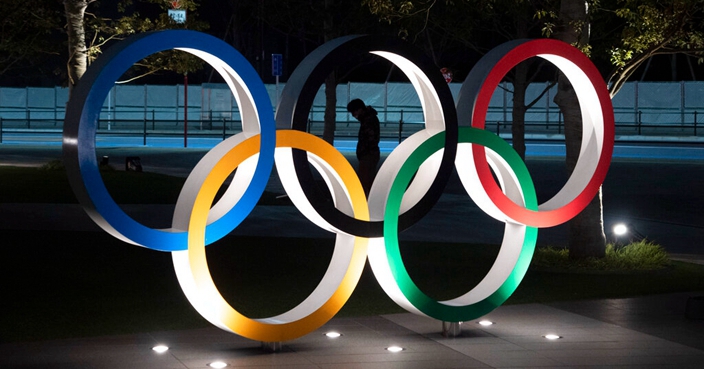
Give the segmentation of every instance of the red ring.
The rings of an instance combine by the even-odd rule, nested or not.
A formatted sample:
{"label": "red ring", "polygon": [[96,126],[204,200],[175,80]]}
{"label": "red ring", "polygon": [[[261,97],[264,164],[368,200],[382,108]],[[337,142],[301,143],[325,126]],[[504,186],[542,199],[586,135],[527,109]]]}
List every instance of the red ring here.
{"label": "red ring", "polygon": [[582,211],[595,196],[604,180],[610,164],[614,143],[614,122],[613,109],[606,85],[593,63],[579,50],[561,41],[546,39],[526,41],[507,52],[488,73],[478,93],[472,114],[472,126],[484,130],[486,113],[495,88],[510,69],[526,59],[543,54],[559,56],[569,60],[582,70],[590,81],[600,102],[603,120],[603,139],[601,153],[593,175],[582,192],[567,204],[556,209],[535,211],[529,210],[515,203],[504,194],[494,179],[486,159],[484,146],[472,145],[473,155],[478,176],[484,189],[494,204],[511,219],[529,226],[540,227],[549,227],[564,223]]}

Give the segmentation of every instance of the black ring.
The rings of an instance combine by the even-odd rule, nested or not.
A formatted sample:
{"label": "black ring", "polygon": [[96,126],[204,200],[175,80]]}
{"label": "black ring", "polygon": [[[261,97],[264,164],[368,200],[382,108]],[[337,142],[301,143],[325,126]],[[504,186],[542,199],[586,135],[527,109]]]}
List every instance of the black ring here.
{"label": "black ring", "polygon": [[[439,97],[445,120],[445,147],[438,172],[427,192],[417,204],[399,217],[399,231],[409,228],[427,214],[440,198],[452,172],[457,148],[458,132],[457,115],[451,91],[439,70],[423,52],[409,44],[399,40],[367,35],[357,35],[338,38],[328,42],[316,49],[304,59],[294,71],[283,89],[275,118],[277,129],[294,129],[307,132],[307,119],[315,97],[325,78],[339,66],[346,66],[350,61],[350,55],[362,55],[374,51],[390,52],[402,56],[415,63],[426,75]],[[339,211],[317,191],[313,176],[309,168],[306,153],[299,150],[293,150],[292,157],[296,172],[303,192],[315,210],[333,226],[350,234],[363,237],[383,237],[383,221],[360,221]]]}

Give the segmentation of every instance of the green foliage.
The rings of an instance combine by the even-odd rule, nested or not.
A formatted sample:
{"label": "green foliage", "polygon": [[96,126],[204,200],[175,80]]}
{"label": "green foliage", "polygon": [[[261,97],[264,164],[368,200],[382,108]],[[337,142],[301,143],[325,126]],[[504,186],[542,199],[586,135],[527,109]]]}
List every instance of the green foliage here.
{"label": "green foliage", "polygon": [[[0,76],[11,70],[13,76],[24,78],[45,77],[52,74],[67,80],[69,75],[65,70],[66,60],[71,55],[82,54],[83,50],[67,50],[67,15],[62,1],[50,0],[1,0],[0,5]],[[168,16],[167,11],[173,1],[153,0],[122,0],[120,1],[88,1],[85,13],[80,15],[83,19],[83,30],[85,34],[85,51],[87,64],[99,57],[103,49],[113,42],[137,33],[169,29],[179,29],[206,30],[209,24],[198,19],[198,0],[179,0],[181,7],[189,12],[186,22],[182,24],[177,23]],[[138,63],[127,73],[128,81],[142,76],[164,71],[170,71],[180,74],[198,71],[204,66],[202,60],[190,54],[178,51],[169,51],[151,56]],[[141,14],[137,9],[146,9],[150,15]]]}
{"label": "green foliage", "polygon": [[616,94],[629,77],[647,60],[653,56],[667,54],[684,54],[697,57],[700,63],[704,60],[704,1],[700,0],[685,1],[675,0],[618,0],[604,3],[597,11],[602,15],[597,18],[600,22],[593,25],[604,34],[598,47],[607,56],[609,61],[614,67],[607,79],[612,96]]}
{"label": "green foliage", "polygon": [[555,31],[556,25],[556,21],[558,17],[557,13],[553,10],[542,9],[538,9],[535,13],[534,18],[544,23],[543,24],[541,29],[541,33],[546,37],[551,37]]}
{"label": "green foliage", "polygon": [[[189,29],[201,31],[209,28],[207,23],[197,19],[197,13],[198,3],[194,0],[180,0],[180,9],[188,10],[188,15],[185,23],[178,23],[168,16],[168,11],[171,7],[171,2],[156,0],[136,0],[138,2],[154,4],[162,10],[156,18],[143,17],[139,12],[131,10],[135,0],[123,0],[114,5],[122,16],[114,19],[95,16],[88,16],[85,23],[89,63],[101,54],[103,48],[111,41],[120,40],[137,33],[170,29]],[[170,71],[180,74],[185,74],[199,70],[203,67],[203,61],[199,58],[184,52],[173,50],[158,53],[150,56],[135,65],[127,74],[129,78],[124,83],[144,76],[162,71]]]}
{"label": "green foliage", "polygon": [[[56,171],[61,172],[65,171],[65,166],[62,160],[56,159],[51,161],[39,167],[39,170],[44,171]],[[108,164],[102,164],[102,162],[99,166],[99,170],[102,172],[108,172],[116,170],[114,167]]]}
{"label": "green foliage", "polygon": [[367,6],[372,14],[377,15],[379,19],[388,22],[390,25],[393,20],[409,16],[417,12],[427,11],[434,5],[435,1],[412,1],[404,0],[400,1],[388,0],[363,0],[362,5]]}
{"label": "green foliage", "polygon": [[620,247],[610,243],[606,248],[606,256],[602,258],[592,258],[576,260],[569,259],[569,250],[565,248],[559,248],[549,247],[536,249],[531,267],[539,269],[574,271],[626,272],[631,271],[641,271],[658,270],[667,267],[670,263],[668,255],[661,246],[646,240],[642,240]]}
{"label": "green foliage", "polygon": [[384,33],[385,24],[379,24],[359,0],[332,0],[320,1],[298,0],[281,1],[277,0],[265,0],[253,1],[229,0],[231,10],[233,13],[231,21],[235,26],[250,22],[252,18],[258,19],[272,29],[304,42],[316,45],[340,36],[369,33],[378,34]]}
{"label": "green foliage", "polygon": [[[429,0],[362,0],[362,4],[381,20],[396,26],[401,34],[418,34],[425,30],[442,29],[444,33],[459,40],[470,40],[477,37],[476,30],[485,27],[494,27],[494,34],[510,35],[504,31],[509,28],[511,23],[531,16],[544,37],[554,37],[556,33],[563,32],[568,29],[591,32],[591,40],[585,44],[574,44],[593,59],[602,59],[610,65],[612,70],[606,79],[613,97],[640,65],[655,55],[680,53],[696,57],[700,63],[704,62],[704,0],[584,0],[589,10],[589,25],[580,20],[565,21],[560,14],[561,1],[483,0],[461,0],[451,1]],[[451,20],[458,15],[468,20],[463,23],[456,23]]]}
{"label": "green foliage", "polygon": [[[4,166],[0,167],[0,178],[12,178],[12,180],[0,181],[0,203],[76,203],[76,198],[69,184],[64,165],[61,159],[54,159],[38,168],[32,167],[18,167]],[[174,204],[177,200],[185,179],[156,173],[144,172],[127,172],[117,169],[111,165],[100,165],[99,169],[104,182],[110,194],[118,204]],[[292,201],[287,197],[281,197],[279,193],[265,191],[257,204],[263,205],[290,206]],[[218,195],[220,197],[226,188],[221,188]]]}
{"label": "green foliage", "polygon": [[62,160],[58,159],[54,159],[56,160],[52,160],[45,164],[40,167],[40,170],[49,171],[61,171],[65,170],[65,167]]}
{"label": "green foliage", "polygon": [[0,5],[0,75],[12,69],[35,69],[39,68],[48,55],[59,53],[52,36],[63,24],[61,4],[57,2],[48,3],[42,0],[1,0]]}
{"label": "green foliage", "polygon": [[[459,71],[468,68],[467,60],[458,60],[457,55],[467,55],[472,59],[476,54],[481,55],[501,42],[524,38],[540,37],[542,27],[550,27],[549,22],[556,16],[554,0],[375,0],[363,0],[362,4],[381,21],[390,24],[402,38],[407,39],[425,50],[434,60],[439,67],[448,67]],[[448,61],[443,60],[445,55],[452,56]]]}
{"label": "green foliage", "polygon": [[[0,167],[0,177],[13,179],[0,182],[0,203],[76,203],[76,198],[69,184],[65,169],[61,160],[53,160],[39,168],[27,167]],[[153,173],[141,173],[120,171],[109,165],[100,165],[99,169],[108,190],[117,203],[124,204],[174,204],[183,185],[184,179]]]}

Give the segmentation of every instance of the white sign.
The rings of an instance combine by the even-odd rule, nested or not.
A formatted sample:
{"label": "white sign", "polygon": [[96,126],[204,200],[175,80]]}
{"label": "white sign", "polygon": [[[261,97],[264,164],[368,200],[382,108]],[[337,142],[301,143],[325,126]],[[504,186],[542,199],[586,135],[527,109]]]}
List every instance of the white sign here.
{"label": "white sign", "polygon": [[186,10],[176,9],[169,9],[168,12],[169,17],[173,19],[176,23],[185,23],[186,21]]}

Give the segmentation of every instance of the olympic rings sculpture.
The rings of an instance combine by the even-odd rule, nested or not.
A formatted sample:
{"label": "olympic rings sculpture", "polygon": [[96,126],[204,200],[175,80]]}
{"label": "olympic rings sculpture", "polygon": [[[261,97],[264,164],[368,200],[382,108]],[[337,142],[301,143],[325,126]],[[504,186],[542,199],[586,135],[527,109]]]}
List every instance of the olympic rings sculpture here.
{"label": "olympic rings sculpture", "polygon": [[[613,111],[607,89],[594,65],[579,50],[556,40],[518,40],[498,46],[480,60],[461,87],[457,108],[442,76],[423,54],[404,43],[365,36],[347,36],[328,42],[309,55],[292,74],[283,91],[275,118],[263,82],[245,58],[224,42],[202,33],[180,30],[140,34],[118,44],[93,63],[75,89],[68,104],[63,139],[64,160],[73,190],[91,218],[106,231],[125,242],[171,253],[179,284],[196,311],[217,327],[254,340],[276,342],[298,338],[322,326],[338,312],[351,295],[361,275],[367,257],[380,286],[398,304],[411,312],[449,322],[473,320],[498,307],[512,294],[526,273],[536,243],[537,227],[548,227],[566,222],[580,212],[597,193],[610,164],[614,135]],[[241,111],[243,131],[223,141],[205,155],[189,175],[177,201],[171,229],[158,230],[145,227],[125,214],[110,196],[100,177],[95,152],[95,136],[98,117],[105,97],[117,78],[137,61],[158,51],[180,49],[202,58],[222,76],[230,88]],[[297,208],[316,225],[336,234],[335,247],[329,267],[316,289],[300,304],[284,314],[264,319],[251,319],[233,309],[218,292],[207,266],[205,246],[227,235],[252,211],[264,189],[274,163],[285,190]],[[305,132],[305,123],[317,90],[332,69],[363,53],[372,53],[390,61],[407,75],[421,100],[426,128],[403,141],[388,157],[379,170],[367,200],[354,170],[341,153],[324,141]],[[504,140],[482,128],[493,90],[509,70],[523,60],[536,56],[551,62],[565,74],[575,88],[582,112],[583,136],[580,155],[574,172],[560,192],[543,204],[538,204],[530,174],[517,153]],[[485,278],[467,293],[452,300],[437,301],[424,294],[409,276],[399,252],[398,233],[424,216],[437,201],[454,167],[467,191],[481,209],[506,225],[498,257]],[[313,178],[308,162],[322,175],[333,197],[333,205],[323,201],[312,185]],[[213,205],[216,191],[236,168],[235,175],[225,194]]]}

